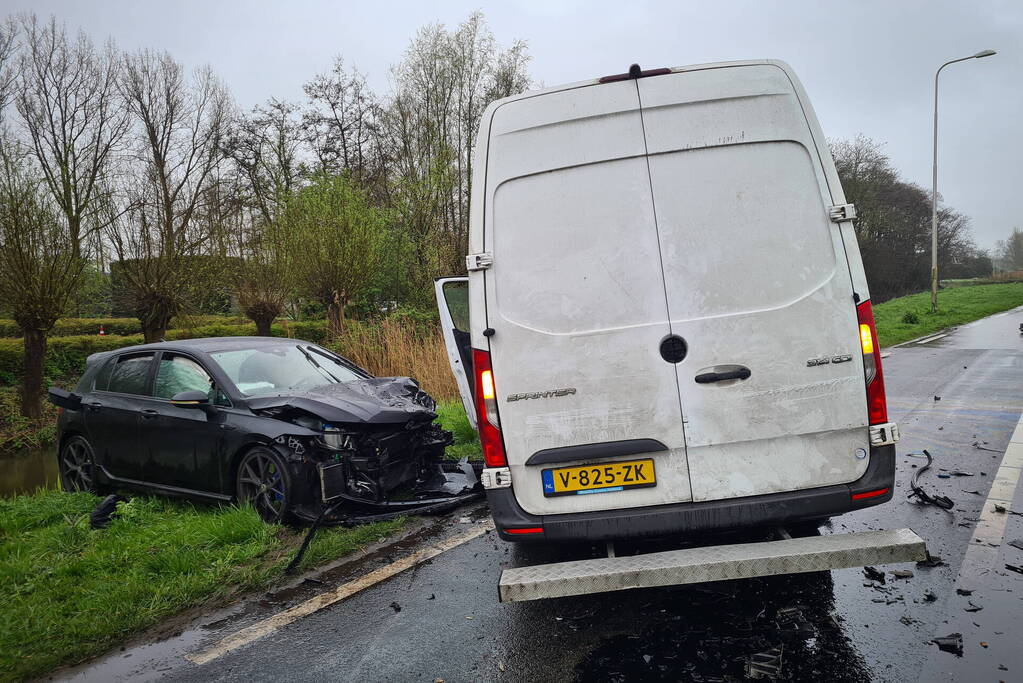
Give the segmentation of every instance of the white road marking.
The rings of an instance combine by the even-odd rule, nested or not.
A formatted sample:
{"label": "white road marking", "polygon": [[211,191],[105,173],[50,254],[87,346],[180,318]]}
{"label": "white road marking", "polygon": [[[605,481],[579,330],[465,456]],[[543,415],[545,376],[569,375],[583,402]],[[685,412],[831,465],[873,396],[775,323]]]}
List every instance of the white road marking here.
{"label": "white road marking", "polygon": [[[1023,473],[1023,416],[1021,416],[1004,454],[988,496],[984,503],[981,513],[963,560],[956,583],[957,587],[970,587],[964,585],[982,574],[992,570],[996,566],[1004,536],[1005,528],[1015,493]],[[997,512],[995,508],[996,504],[1004,508],[1006,512]]]}
{"label": "white road marking", "polygon": [[916,344],[925,344],[947,336],[947,333],[942,333],[934,336],[926,337],[917,341],[916,340]]}
{"label": "white road marking", "polygon": [[209,648],[200,652],[186,655],[187,659],[199,665],[205,664],[227,653],[261,638],[280,628],[354,595],[361,591],[460,545],[476,538],[494,529],[493,522],[489,520],[471,527],[468,531],[437,543],[362,576],[252,625],[224,638]]}

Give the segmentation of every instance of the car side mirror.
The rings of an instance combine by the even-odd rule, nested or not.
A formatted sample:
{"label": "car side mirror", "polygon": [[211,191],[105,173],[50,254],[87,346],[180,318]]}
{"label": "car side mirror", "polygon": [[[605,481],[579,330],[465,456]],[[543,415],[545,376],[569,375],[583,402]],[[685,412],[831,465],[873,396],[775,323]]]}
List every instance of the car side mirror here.
{"label": "car side mirror", "polygon": [[80,395],[55,387],[50,387],[48,391],[48,398],[50,402],[59,407],[69,410],[76,411],[81,409],[82,399]]}
{"label": "car side mirror", "polygon": [[185,408],[205,408],[210,406],[210,401],[207,393],[197,390],[191,390],[175,394],[170,400],[170,404]]}

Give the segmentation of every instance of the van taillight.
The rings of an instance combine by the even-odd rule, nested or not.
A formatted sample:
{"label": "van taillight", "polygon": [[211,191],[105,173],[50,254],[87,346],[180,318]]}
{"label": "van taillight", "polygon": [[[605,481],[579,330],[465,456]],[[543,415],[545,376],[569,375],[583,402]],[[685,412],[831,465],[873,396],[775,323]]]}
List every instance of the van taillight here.
{"label": "van taillight", "polygon": [[475,404],[477,420],[485,464],[488,467],[506,467],[507,463],[498,415],[495,383],[488,352],[473,348],[473,359],[475,386]]}
{"label": "van taillight", "polygon": [[880,353],[880,348],[877,337],[871,302],[869,300],[856,305],[859,328],[859,334],[865,373],[869,424],[882,424],[888,422],[886,399]]}

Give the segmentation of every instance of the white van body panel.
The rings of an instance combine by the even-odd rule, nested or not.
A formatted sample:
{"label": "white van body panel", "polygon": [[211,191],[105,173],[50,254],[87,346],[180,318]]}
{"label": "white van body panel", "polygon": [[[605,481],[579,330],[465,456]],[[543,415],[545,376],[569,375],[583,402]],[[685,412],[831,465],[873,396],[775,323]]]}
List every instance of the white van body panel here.
{"label": "white van body panel", "polygon": [[[835,223],[828,218],[831,205],[846,203],[825,140],[797,79],[784,63],[759,61],[684,67],[670,74],[598,85],[593,81],[526,94],[493,103],[484,114],[476,150],[469,251],[494,254],[491,267],[469,273],[472,346],[490,351],[502,432],[517,503],[530,514],[555,514],[713,500],[818,487],[853,481],[865,472],[868,437],[864,376],[854,298],[869,298],[851,222]],[[654,458],[657,486],[593,495],[543,497],[541,467],[524,463],[539,450],[631,439],[656,439],[667,450],[617,459]],[[750,379],[697,385],[695,375],[734,365],[750,369]],[[686,339],[688,355],[676,365],[662,359],[658,344],[671,333]],[[510,395],[573,388],[574,394],[508,402]],[[848,361],[809,366],[811,359],[847,357]]]}

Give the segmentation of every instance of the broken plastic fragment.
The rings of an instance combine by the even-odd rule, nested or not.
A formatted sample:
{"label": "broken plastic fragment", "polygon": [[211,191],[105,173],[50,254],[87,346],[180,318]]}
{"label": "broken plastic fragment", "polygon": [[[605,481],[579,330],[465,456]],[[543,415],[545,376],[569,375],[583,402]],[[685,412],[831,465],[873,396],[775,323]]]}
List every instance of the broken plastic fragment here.
{"label": "broken plastic fragment", "polygon": [[1018,566],[1010,564],[1005,564],[1005,568],[1011,571],[1018,573],[1023,574],[1023,567]]}
{"label": "broken plastic fragment", "polygon": [[963,645],[962,634],[957,632],[944,637],[935,638],[930,641],[937,645],[941,651],[948,652],[961,657],[963,654]]}
{"label": "broken plastic fragment", "polygon": [[775,679],[781,674],[782,664],[782,648],[776,647],[769,650],[751,655],[746,663],[746,676],[751,679]]}
{"label": "broken plastic fragment", "polygon": [[864,566],[863,573],[867,578],[878,582],[882,584],[886,584],[886,581],[884,573],[871,566]]}
{"label": "broken plastic fragment", "polygon": [[914,572],[907,570],[893,570],[889,572],[893,577],[902,579],[911,578],[914,576]]}

